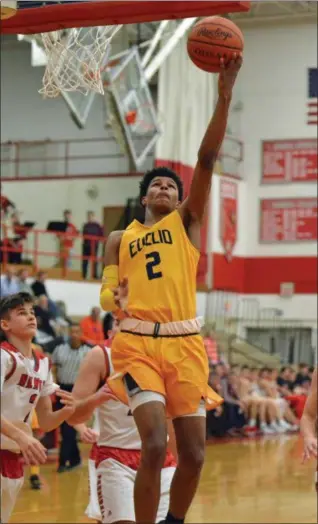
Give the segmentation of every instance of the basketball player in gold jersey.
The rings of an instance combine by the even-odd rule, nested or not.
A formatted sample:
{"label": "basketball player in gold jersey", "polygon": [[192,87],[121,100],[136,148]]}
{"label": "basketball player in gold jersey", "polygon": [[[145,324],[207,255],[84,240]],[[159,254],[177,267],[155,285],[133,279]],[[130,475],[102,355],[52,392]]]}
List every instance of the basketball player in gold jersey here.
{"label": "basketball player in gold jersey", "polygon": [[114,311],[121,320],[120,331],[113,340],[112,353],[115,372],[107,384],[120,400],[130,405],[142,442],[142,458],[136,479],[134,497],[137,524],[155,523],[160,495],[160,475],[165,456],[167,443],[166,413],[173,419],[178,451],[178,466],[171,486],[169,511],[165,522],[183,523],[197,488],[204,460],[205,444],[206,409],[214,409],[223,401],[208,385],[208,361],[200,333],[200,324],[196,316],[196,274],[200,251],[200,231],[209,197],[213,169],[225,134],[233,87],[242,62],[242,55],[234,55],[226,65],[221,58],[218,91],[218,99],[214,113],[200,147],[189,195],[183,202],[182,183],[177,174],[166,168],[156,168],[145,174],[140,186],[140,200],[145,209],[145,224],[134,221],[123,231],[115,231],[109,237],[106,248],[105,263],[100,299],[102,308],[107,311]]}

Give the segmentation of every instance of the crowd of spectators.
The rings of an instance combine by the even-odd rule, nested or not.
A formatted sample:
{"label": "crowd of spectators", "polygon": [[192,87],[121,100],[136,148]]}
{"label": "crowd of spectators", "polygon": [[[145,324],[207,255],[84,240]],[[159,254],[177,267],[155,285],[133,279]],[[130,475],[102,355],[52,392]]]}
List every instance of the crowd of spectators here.
{"label": "crowd of spectators", "polygon": [[[285,366],[278,370],[265,367],[261,368],[233,365],[229,365],[210,332],[203,331],[204,342],[210,364],[209,385],[223,397],[224,403],[218,408],[207,413],[207,438],[216,437],[241,437],[259,434],[270,435],[297,431],[310,386],[313,369],[305,364],[300,364],[297,371],[290,366]],[[38,327],[34,343],[51,356],[57,382],[63,388],[71,391],[82,358],[95,344],[106,344],[113,322],[112,314],[106,314],[102,319],[100,307],[93,307],[88,315],[75,323],[68,315],[65,303],[52,301],[46,283],[46,273],[40,270],[31,282],[27,269],[22,268],[16,272],[8,265],[6,271],[1,277],[1,298],[17,292],[26,292],[34,297],[34,306]],[[58,471],[63,472],[78,466],[81,460],[75,430],[64,423],[61,433],[61,439]],[[57,402],[56,408],[60,407]]]}
{"label": "crowd of spectators", "polygon": [[296,372],[291,366],[284,366],[279,370],[266,367],[256,368],[245,366],[230,366],[225,363],[210,364],[209,385],[224,398],[224,404],[215,410],[208,412],[207,419],[207,437],[236,436],[242,436],[259,434],[268,435],[290,432],[295,432],[299,430],[299,423],[304,407],[310,386],[313,369],[306,364],[300,363]]}
{"label": "crowd of spectators", "polygon": [[[18,292],[25,292],[34,297],[34,305],[38,328],[37,334],[35,342],[45,347],[49,343],[50,347],[54,346],[67,338],[68,334],[68,329],[73,323],[72,319],[68,316],[65,302],[52,300],[49,294],[46,283],[46,273],[43,271],[39,271],[31,283],[30,280],[28,270],[23,267],[16,272],[11,266],[6,266],[5,272],[1,277],[1,297],[5,297]],[[105,315],[103,320],[101,317],[101,311],[99,307],[93,307],[88,315],[81,319],[79,324],[82,340],[86,343],[92,346],[96,344],[103,344],[107,338],[107,334],[110,328],[108,324],[112,322],[111,315]]]}
{"label": "crowd of spectators", "polygon": [[[81,264],[81,273],[83,279],[92,278],[99,279],[101,274],[101,265],[96,261],[96,257],[102,257],[102,254],[105,241],[103,228],[97,219],[93,211],[88,211],[85,223],[80,228],[75,224],[70,209],[65,209],[61,221],[51,221],[50,231],[56,231],[58,242],[58,259],[55,267],[64,267],[71,268],[74,264],[73,254],[76,240],[82,235],[81,240],[81,253],[83,258]],[[21,223],[21,214],[17,209],[14,203],[9,200],[3,193],[1,196],[1,230],[0,253],[0,263],[4,260],[8,263],[20,265],[27,263],[32,263],[27,259],[26,246],[28,234],[37,223],[28,221]]]}

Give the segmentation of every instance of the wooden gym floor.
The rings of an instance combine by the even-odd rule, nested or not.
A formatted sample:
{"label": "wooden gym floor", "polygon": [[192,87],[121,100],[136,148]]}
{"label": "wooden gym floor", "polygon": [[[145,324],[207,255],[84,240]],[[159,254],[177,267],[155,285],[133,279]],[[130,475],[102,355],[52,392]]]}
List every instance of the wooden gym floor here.
{"label": "wooden gym floor", "polygon": [[[317,523],[317,501],[314,486],[314,462],[301,465],[301,446],[298,436],[287,436],[283,436],[249,440],[211,443],[208,447],[205,465],[199,489],[188,517],[187,523]],[[88,497],[86,459],[83,466],[72,472],[56,474],[56,464],[47,464],[41,471],[43,486],[41,491],[32,491],[29,486],[27,477],[11,521],[15,523],[89,523],[84,513]],[[86,445],[82,455],[87,457],[88,449]]]}

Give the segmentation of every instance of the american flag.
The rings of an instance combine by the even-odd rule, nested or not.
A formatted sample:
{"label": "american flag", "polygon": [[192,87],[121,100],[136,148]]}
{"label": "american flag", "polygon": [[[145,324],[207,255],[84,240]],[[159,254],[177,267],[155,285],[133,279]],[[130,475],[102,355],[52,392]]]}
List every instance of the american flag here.
{"label": "american flag", "polygon": [[318,98],[318,68],[308,68],[308,92],[307,115],[307,121],[308,125],[318,125],[318,102],[317,104]]}

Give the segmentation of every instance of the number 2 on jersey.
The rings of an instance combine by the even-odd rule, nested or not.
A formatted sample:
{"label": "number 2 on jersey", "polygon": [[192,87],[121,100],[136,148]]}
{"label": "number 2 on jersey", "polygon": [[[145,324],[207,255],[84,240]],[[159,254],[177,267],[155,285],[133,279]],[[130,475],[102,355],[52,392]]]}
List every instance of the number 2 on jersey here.
{"label": "number 2 on jersey", "polygon": [[146,265],[146,269],[148,278],[150,280],[161,278],[163,276],[161,271],[159,270],[156,271],[155,268],[157,268],[161,262],[160,253],[155,251],[145,255],[147,261],[148,260],[149,260]]}

